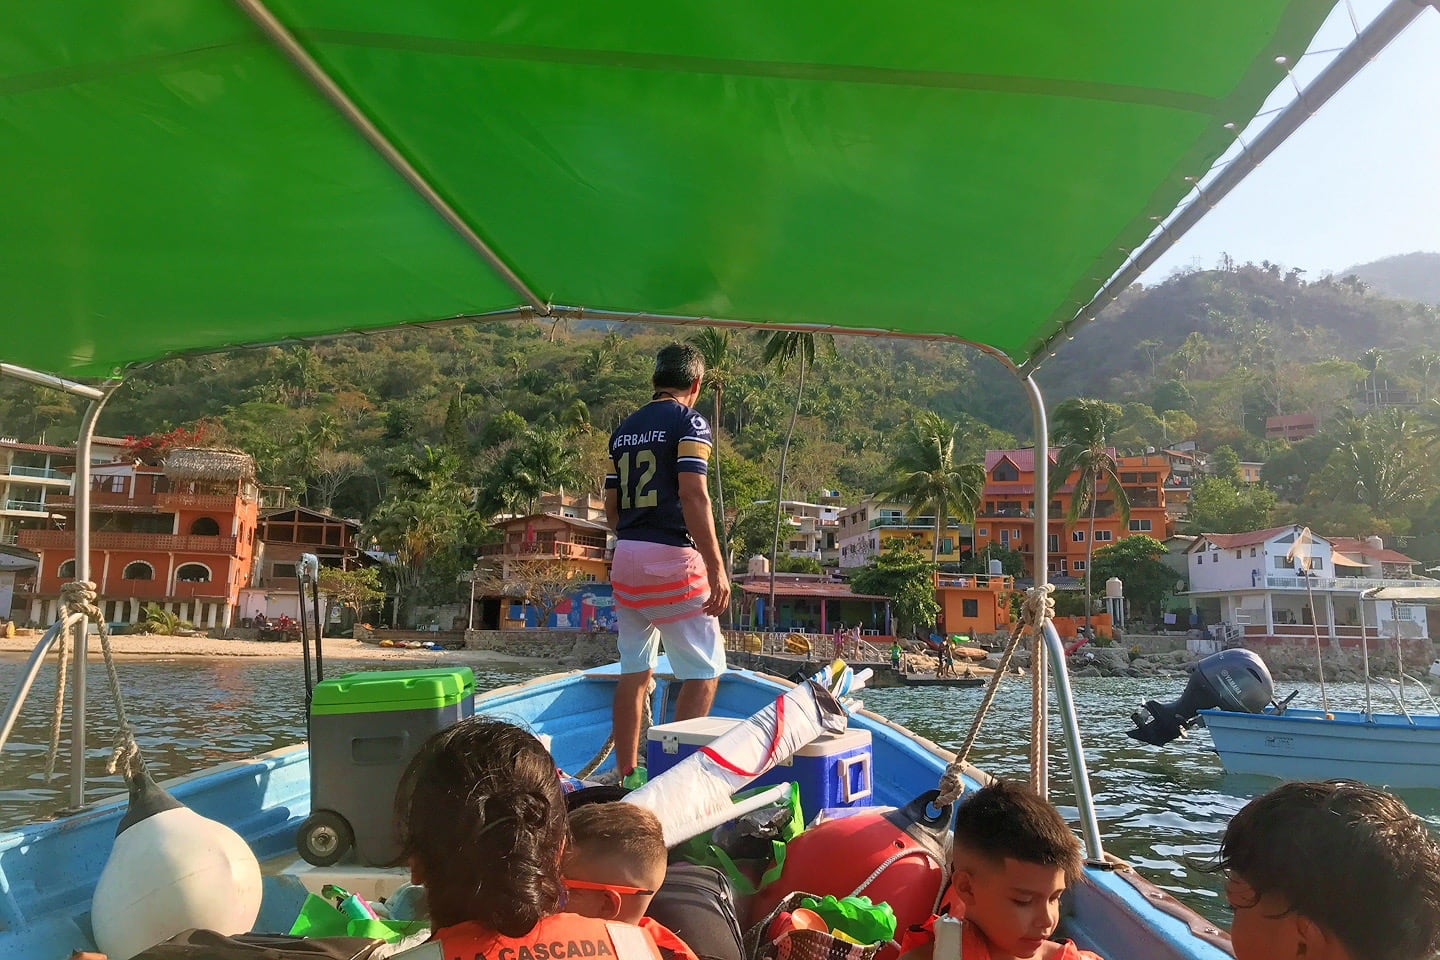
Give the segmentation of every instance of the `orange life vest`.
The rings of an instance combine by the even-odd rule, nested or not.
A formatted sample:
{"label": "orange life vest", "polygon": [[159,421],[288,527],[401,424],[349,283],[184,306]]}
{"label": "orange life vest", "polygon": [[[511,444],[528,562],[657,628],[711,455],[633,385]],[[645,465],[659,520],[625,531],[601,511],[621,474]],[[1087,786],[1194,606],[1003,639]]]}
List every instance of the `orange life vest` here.
{"label": "orange life vest", "polygon": [[567,913],[561,913],[544,918],[529,933],[519,937],[508,937],[490,930],[475,922],[463,923],[435,931],[427,947],[441,946],[444,960],[662,960],[661,955],[649,933],[636,926],[600,920]]}

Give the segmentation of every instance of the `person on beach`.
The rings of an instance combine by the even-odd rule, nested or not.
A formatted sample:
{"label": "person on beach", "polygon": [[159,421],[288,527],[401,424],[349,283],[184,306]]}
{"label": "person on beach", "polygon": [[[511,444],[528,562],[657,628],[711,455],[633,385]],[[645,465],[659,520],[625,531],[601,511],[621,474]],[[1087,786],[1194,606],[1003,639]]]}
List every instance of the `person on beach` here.
{"label": "person on beach", "polygon": [[[955,821],[952,883],[945,893],[940,914],[964,920],[961,955],[967,960],[1100,960],[1097,954],[1077,949],[1073,942],[1050,940],[1058,924],[1061,895],[1082,875],[1083,859],[1079,842],[1057,809],[1027,786],[997,779],[961,802]],[[936,918],[906,933],[901,942],[902,960],[933,960],[933,925]]]}
{"label": "person on beach", "polygon": [[702,356],[693,346],[677,343],[664,347],[656,357],[651,401],[620,424],[610,437],[611,471],[605,480],[605,514],[617,537],[611,572],[617,622],[621,674],[613,703],[614,746],[619,777],[628,777],[637,767],[642,710],[662,639],[675,677],[684,681],[675,706],[677,721],[708,715],[725,664],[724,643],[717,618],[729,605],[730,585],[715,529],[707,483],[712,438],[710,426],[695,408],[705,370]]}
{"label": "person on beach", "polygon": [[1231,934],[1236,960],[1423,960],[1440,953],[1440,846],[1425,823],[1392,794],[1352,781],[1287,783],[1245,805],[1226,828],[1215,869],[1227,872],[1225,896],[1234,913]]}
{"label": "person on beach", "polygon": [[636,928],[560,911],[566,893],[560,865],[569,833],[566,806],[552,757],[535,736],[512,724],[486,717],[471,717],[429,738],[409,763],[396,792],[395,814],[403,861],[409,864],[412,881],[425,889],[432,929],[428,943],[398,956],[430,957],[438,943],[444,960],[472,960],[476,957],[555,956],[613,958],[617,960],[664,960],[650,935]]}
{"label": "person on beach", "polygon": [[648,809],[622,802],[586,804],[570,812],[571,842],[563,862],[564,883],[568,894],[567,909],[580,915],[638,926],[648,932],[666,960],[698,960],[693,950],[672,931],[646,915],[651,902],[666,878],[668,853],[659,820]]}

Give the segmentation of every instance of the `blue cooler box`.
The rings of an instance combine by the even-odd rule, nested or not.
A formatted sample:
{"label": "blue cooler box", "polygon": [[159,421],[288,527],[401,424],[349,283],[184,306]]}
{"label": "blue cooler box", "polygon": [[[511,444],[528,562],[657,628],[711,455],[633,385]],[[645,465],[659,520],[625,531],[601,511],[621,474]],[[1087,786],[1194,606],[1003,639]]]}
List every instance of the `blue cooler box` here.
{"label": "blue cooler box", "polygon": [[[798,783],[805,820],[808,824],[824,808],[871,807],[873,791],[873,755],[870,731],[856,729],[837,734],[826,734],[799,750],[793,757],[756,780],[751,786],[769,786],[789,782]],[[703,717],[650,727],[647,748],[647,774],[653,779],[744,721],[731,718]]]}

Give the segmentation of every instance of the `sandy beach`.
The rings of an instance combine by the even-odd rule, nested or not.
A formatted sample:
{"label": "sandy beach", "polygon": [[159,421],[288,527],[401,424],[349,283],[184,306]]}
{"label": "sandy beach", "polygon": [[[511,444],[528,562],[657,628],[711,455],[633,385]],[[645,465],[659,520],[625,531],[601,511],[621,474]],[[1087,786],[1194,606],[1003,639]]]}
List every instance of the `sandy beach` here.
{"label": "sandy beach", "polygon": [[[299,660],[303,656],[299,642],[265,642],[245,640],[141,634],[112,636],[112,648],[116,654],[127,658],[222,657],[244,657]],[[432,651],[382,647],[345,638],[325,638],[322,652],[327,659],[398,661],[420,665],[442,662],[474,665],[507,666],[566,669],[569,665],[562,661],[508,654],[487,650]],[[31,652],[40,634],[0,639],[0,656],[9,655],[22,656]],[[101,656],[98,637],[92,635],[89,645],[91,659]]]}

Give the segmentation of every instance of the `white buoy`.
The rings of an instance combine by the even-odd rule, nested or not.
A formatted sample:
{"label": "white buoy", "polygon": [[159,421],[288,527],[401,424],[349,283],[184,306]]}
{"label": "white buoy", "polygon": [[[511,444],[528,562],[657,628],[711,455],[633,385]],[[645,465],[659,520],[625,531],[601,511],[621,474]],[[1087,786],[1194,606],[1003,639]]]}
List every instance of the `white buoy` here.
{"label": "white buoy", "polygon": [[258,915],[263,891],[260,864],[244,840],[230,828],[203,817],[178,802],[142,771],[137,782],[131,782],[129,808],[118,829],[115,844],[99,879],[92,904],[91,924],[97,946],[112,960],[129,960],[140,952],[189,928],[204,928],[232,936],[250,931]]}

